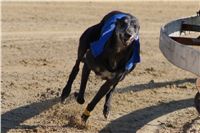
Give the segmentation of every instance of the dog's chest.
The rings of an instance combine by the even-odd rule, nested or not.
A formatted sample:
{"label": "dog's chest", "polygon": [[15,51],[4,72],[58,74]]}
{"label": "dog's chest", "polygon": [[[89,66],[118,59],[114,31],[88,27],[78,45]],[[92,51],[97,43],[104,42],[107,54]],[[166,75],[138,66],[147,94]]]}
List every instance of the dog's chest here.
{"label": "dog's chest", "polygon": [[104,57],[103,57],[99,59],[96,58],[92,56],[91,52],[88,52],[86,55],[86,61],[91,70],[95,72],[96,75],[103,79],[112,79],[119,73],[120,69],[123,69],[124,68],[123,64],[120,68],[119,66],[120,62],[122,59],[122,58],[121,54],[125,54],[123,53],[118,54],[110,53],[109,54],[109,50],[107,54],[104,53]]}
{"label": "dog's chest", "polygon": [[112,62],[111,60],[111,63],[109,60],[101,59],[97,59],[92,56],[91,52],[88,52],[86,55],[86,62],[90,69],[95,72],[95,74],[103,79],[111,79],[115,77],[117,73],[116,71],[109,71],[108,68],[109,62],[112,64],[116,64],[116,62]]}
{"label": "dog's chest", "polygon": [[100,77],[100,78],[105,80],[112,79],[115,77],[115,73],[113,71],[112,73],[106,70],[102,71],[102,70],[97,71],[99,70],[95,70],[95,74]]}
{"label": "dog's chest", "polygon": [[114,49],[114,50],[111,48],[107,48],[105,51],[104,55],[103,60],[107,62],[106,63],[105,65],[106,65],[108,70],[111,71],[116,71],[120,69],[123,69],[125,67],[126,61],[128,57],[127,55],[129,55],[128,53],[130,52],[126,49],[120,49],[118,52],[118,49]]}

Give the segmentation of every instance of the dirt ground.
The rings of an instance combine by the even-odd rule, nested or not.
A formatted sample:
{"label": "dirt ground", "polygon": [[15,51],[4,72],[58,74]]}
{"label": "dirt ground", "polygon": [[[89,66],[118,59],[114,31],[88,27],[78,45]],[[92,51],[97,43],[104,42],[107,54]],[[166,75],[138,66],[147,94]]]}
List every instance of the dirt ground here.
{"label": "dirt ground", "polygon": [[[179,132],[190,133],[200,133],[200,119],[193,105],[193,100],[197,91],[194,84],[197,77],[194,75],[178,68],[169,63],[159,50],[159,32],[161,26],[174,19],[187,16],[195,15],[200,6],[200,1],[183,2],[177,2],[80,2],[2,2],[2,50],[1,109],[1,120],[2,132],[8,132],[12,133],[21,132],[55,132],[76,133],[80,132],[91,133],[97,132],[104,133],[132,133],[136,132],[141,133],[175,133]],[[131,74],[130,74],[118,85],[113,97],[111,114],[107,120],[105,120],[102,113],[104,99],[97,105],[89,119],[87,127],[82,127],[73,123],[73,119],[79,118],[84,109],[95,94],[103,82],[92,73],[90,77],[86,92],[86,103],[82,106],[77,104],[72,94],[64,104],[59,104],[59,97],[62,89],[65,85],[72,68],[75,62],[79,37],[86,28],[100,21],[103,16],[112,10],[119,10],[131,13],[139,18],[141,26],[140,34],[141,46],[141,55],[142,61]],[[81,71],[73,85],[72,93],[79,89]]]}

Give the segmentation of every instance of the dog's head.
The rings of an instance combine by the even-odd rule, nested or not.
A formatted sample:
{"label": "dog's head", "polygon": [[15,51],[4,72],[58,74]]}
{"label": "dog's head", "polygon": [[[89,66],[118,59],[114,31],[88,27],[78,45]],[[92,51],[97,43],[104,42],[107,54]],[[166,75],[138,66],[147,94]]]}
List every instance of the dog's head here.
{"label": "dog's head", "polygon": [[129,15],[126,16],[122,18],[117,20],[116,25],[115,33],[118,38],[123,44],[123,45],[127,46],[133,42],[137,37],[139,33],[140,26],[137,18],[133,16]]}

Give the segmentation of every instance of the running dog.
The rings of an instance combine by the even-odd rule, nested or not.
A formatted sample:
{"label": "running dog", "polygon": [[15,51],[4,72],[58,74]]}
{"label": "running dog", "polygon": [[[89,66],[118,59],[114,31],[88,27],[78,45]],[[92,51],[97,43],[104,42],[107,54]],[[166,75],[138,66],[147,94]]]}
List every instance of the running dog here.
{"label": "running dog", "polygon": [[75,92],[75,96],[76,100],[79,104],[83,104],[85,102],[84,97],[85,90],[89,75],[92,70],[96,75],[101,77],[105,82],[100,88],[96,95],[92,100],[87,106],[81,117],[84,122],[86,122],[90,115],[90,113],[95,107],[98,102],[105,96],[105,102],[103,110],[103,114],[105,118],[107,118],[110,110],[111,104],[111,97],[114,90],[119,81],[123,80],[125,76],[129,73],[135,68],[136,64],[140,62],[140,54],[139,31],[140,27],[139,22],[137,18],[130,14],[118,11],[112,11],[103,17],[103,18],[99,23],[88,28],[81,36],[79,42],[78,53],[76,62],[69,77],[68,81],[62,92],[61,97],[61,103],[70,95],[72,85],[79,71],[79,66],[81,62],[84,63],[82,70],[82,75],[80,88],[79,92]]}

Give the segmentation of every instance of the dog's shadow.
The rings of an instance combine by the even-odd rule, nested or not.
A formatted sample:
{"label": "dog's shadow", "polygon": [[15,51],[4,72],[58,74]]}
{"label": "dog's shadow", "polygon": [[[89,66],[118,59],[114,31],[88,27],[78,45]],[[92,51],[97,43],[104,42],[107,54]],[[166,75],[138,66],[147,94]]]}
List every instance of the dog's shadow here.
{"label": "dog's shadow", "polygon": [[142,127],[151,121],[157,118],[167,114],[175,111],[181,109],[187,108],[193,106],[193,99],[191,98],[192,99],[188,99],[177,101],[173,101],[168,103],[164,103],[157,105],[141,109],[135,111],[129,114],[123,116],[115,120],[110,123],[99,132],[102,133],[107,133],[111,132],[116,133],[122,133],[120,132],[127,133],[133,133],[138,132],[136,131],[142,128]]}
{"label": "dog's shadow", "polygon": [[17,108],[4,113],[4,114],[1,115],[1,132],[4,133],[8,132],[10,129],[21,128],[20,125],[20,123],[24,122],[24,121],[33,117],[48,109],[59,102],[59,98],[53,98],[55,99],[50,99],[45,101],[37,102],[24,106],[19,107]]}
{"label": "dog's shadow", "polygon": [[[168,103],[162,103],[158,105],[152,106],[137,110],[129,114],[123,116],[113,121],[112,121],[105,127],[99,132],[101,133],[111,133],[109,132],[119,133],[123,132],[124,133],[134,133],[148,123],[153,120],[157,118],[162,116],[180,109],[182,109],[194,106],[194,100],[192,97],[191,99],[187,99],[178,101],[172,101]],[[124,88],[119,88],[117,91],[117,93],[123,93],[133,91],[135,92],[140,91],[147,89],[153,89],[163,87],[169,85],[180,85],[186,83],[195,83],[195,79],[185,79],[181,80],[155,83],[151,82],[146,84],[141,84]]]}
{"label": "dog's shadow", "polygon": [[157,82],[151,81],[148,83],[142,84],[138,84],[137,86],[137,84],[133,86],[132,85],[124,88],[118,88],[117,91],[119,93],[124,93],[132,91],[135,92],[141,91],[149,89],[154,89],[169,86],[167,85],[172,86],[178,86],[185,83],[192,83],[194,84],[196,80],[197,79],[191,78],[186,78],[188,79],[184,79],[173,81],[161,82]]}

